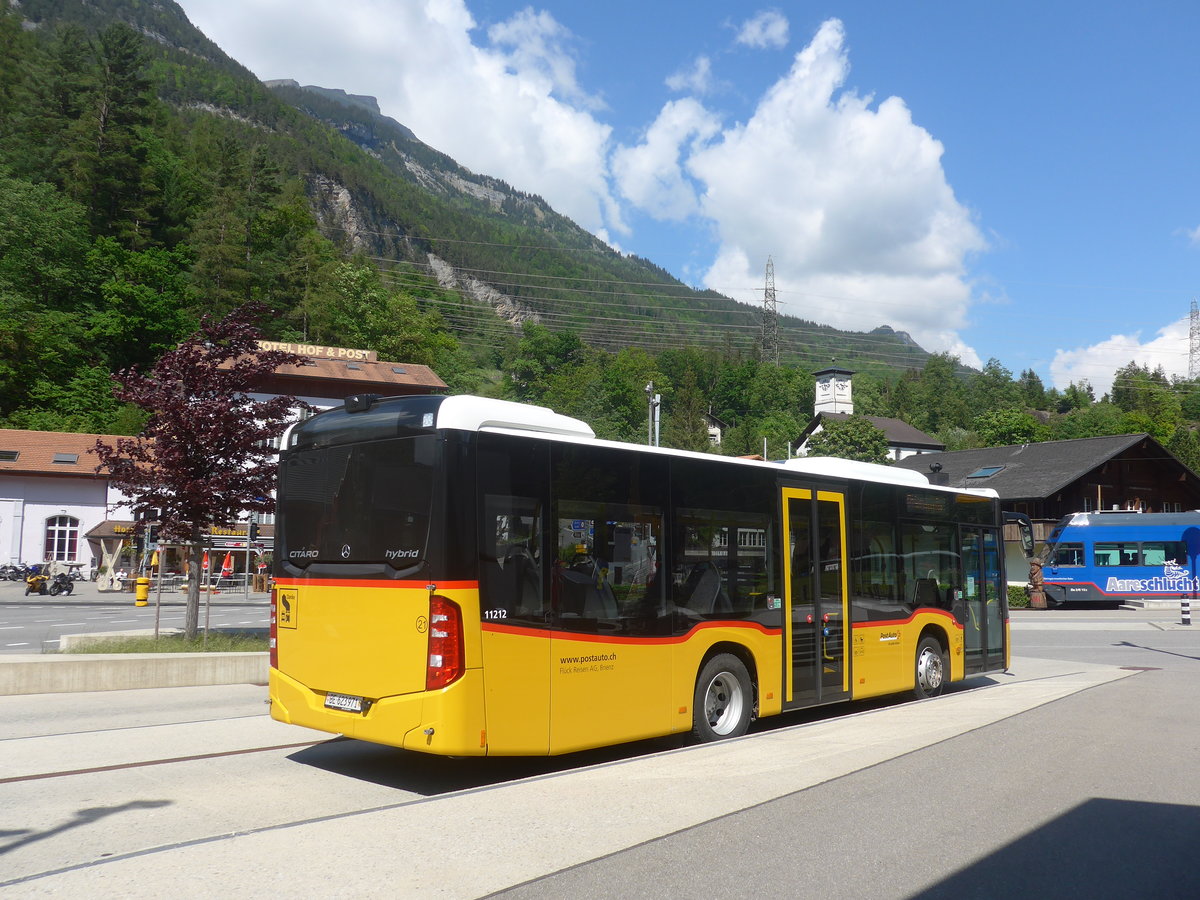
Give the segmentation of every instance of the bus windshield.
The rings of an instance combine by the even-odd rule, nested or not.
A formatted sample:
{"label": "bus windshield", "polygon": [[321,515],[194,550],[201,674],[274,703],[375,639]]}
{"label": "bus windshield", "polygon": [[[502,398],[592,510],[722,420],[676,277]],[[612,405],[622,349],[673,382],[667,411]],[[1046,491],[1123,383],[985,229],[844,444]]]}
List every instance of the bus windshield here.
{"label": "bus windshield", "polygon": [[419,436],[294,452],[282,462],[280,474],[280,521],[286,524],[278,538],[278,550],[285,565],[305,570],[314,564],[365,565],[382,574],[385,569],[411,571],[421,567],[426,557],[438,442],[434,435]]}

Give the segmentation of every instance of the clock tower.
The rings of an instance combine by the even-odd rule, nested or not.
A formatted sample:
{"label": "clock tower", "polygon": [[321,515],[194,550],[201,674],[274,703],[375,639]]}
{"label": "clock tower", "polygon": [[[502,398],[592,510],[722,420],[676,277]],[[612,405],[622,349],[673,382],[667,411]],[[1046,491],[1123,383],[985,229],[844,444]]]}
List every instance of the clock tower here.
{"label": "clock tower", "polygon": [[816,390],[814,408],[814,414],[831,413],[853,414],[851,383],[852,371],[836,367],[831,367],[813,373],[816,380]]}

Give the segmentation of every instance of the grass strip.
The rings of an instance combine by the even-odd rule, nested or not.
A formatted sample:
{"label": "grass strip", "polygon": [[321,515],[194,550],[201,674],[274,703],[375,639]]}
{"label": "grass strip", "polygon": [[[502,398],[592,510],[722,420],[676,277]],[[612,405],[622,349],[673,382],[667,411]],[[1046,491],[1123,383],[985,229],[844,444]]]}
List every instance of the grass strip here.
{"label": "grass strip", "polygon": [[157,640],[151,635],[98,638],[82,641],[60,652],[72,654],[121,653],[181,653],[204,652],[264,652],[268,650],[268,640],[267,636],[213,632],[208,635],[207,640],[201,635],[190,641],[179,634],[162,635]]}

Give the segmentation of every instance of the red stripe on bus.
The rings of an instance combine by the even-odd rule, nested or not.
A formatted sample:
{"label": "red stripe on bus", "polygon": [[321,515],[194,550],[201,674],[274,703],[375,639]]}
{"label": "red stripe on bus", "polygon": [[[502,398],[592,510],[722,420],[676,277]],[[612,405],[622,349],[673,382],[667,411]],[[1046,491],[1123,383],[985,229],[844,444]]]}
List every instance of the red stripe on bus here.
{"label": "red stripe on bus", "polygon": [[921,609],[913,613],[905,619],[872,620],[860,622],[854,622],[852,626],[855,629],[861,629],[879,627],[891,627],[911,624],[919,614],[930,614],[942,616],[949,619],[953,626],[961,630],[965,627],[955,619],[951,613],[943,610]]}
{"label": "red stripe on bus", "polygon": [[427,590],[431,584],[438,590],[476,590],[479,586],[479,581],[397,580],[354,579],[297,578],[279,578],[274,581],[277,586],[292,587],[297,586],[352,587],[392,589],[414,589]]}
{"label": "red stripe on bus", "polygon": [[698,624],[683,635],[675,636],[654,636],[638,637],[615,635],[592,634],[500,624],[495,622],[480,623],[484,632],[596,643],[642,645],[667,645],[685,642],[692,634],[702,629],[715,628],[735,628],[756,630],[766,635],[777,637],[783,633],[780,628],[770,628],[757,623],[732,620],[718,620]]}

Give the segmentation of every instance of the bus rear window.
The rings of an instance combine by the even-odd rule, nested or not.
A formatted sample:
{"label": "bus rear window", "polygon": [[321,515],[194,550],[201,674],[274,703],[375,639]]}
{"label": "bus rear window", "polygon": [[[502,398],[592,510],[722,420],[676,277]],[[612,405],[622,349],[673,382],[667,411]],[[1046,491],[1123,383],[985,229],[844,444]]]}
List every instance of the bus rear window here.
{"label": "bus rear window", "polygon": [[280,474],[279,548],[284,564],[302,569],[314,564],[370,565],[378,570],[414,570],[425,561],[438,445],[436,436],[428,435],[289,453],[282,462]]}

